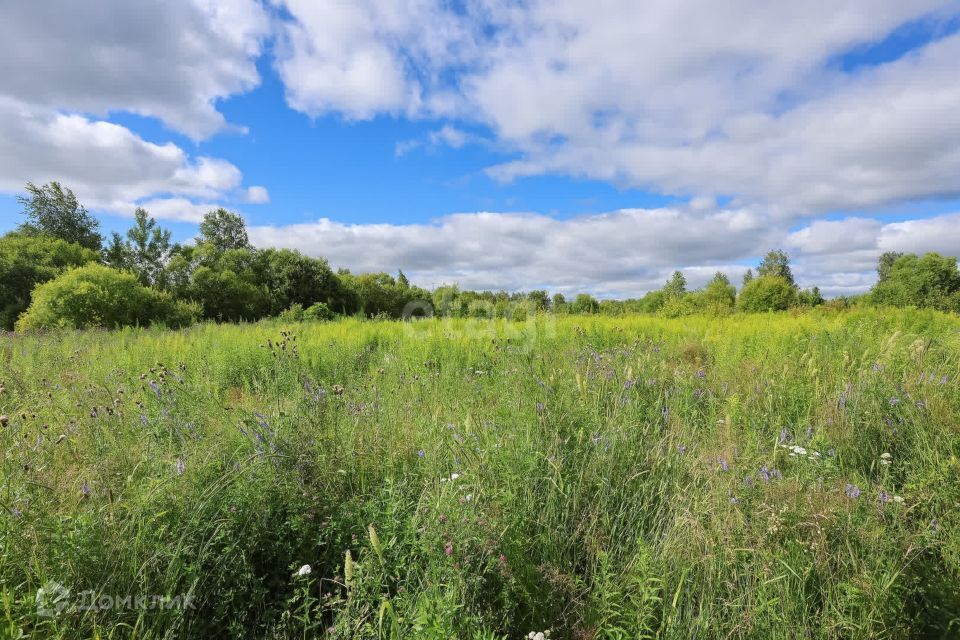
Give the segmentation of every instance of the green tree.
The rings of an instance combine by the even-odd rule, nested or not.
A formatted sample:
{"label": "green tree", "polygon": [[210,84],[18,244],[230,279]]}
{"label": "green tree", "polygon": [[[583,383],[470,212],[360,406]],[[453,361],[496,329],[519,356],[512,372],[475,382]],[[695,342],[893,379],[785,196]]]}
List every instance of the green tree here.
{"label": "green tree", "polygon": [[758,268],[757,273],[758,277],[771,276],[780,277],[787,281],[791,286],[795,286],[794,278],[789,263],[789,257],[783,250],[770,250],[762,260]]}
{"label": "green tree", "polygon": [[544,290],[534,290],[527,293],[527,298],[533,307],[533,311],[543,312],[549,310],[550,306],[550,301],[549,294]]}
{"label": "green tree", "polygon": [[37,287],[29,307],[16,323],[17,329],[56,328],[116,327],[134,325],[146,325],[159,322],[175,327],[183,326],[193,321],[199,311],[197,306],[174,300],[171,295],[141,285],[132,273],[118,271],[100,264],[92,263],[65,272],[56,278]]}
{"label": "green tree", "polygon": [[801,290],[798,294],[798,303],[803,306],[810,307],[815,307],[824,304],[825,301],[818,286],[815,286],[811,289]]}
{"label": "green tree", "polygon": [[721,309],[731,309],[735,306],[736,296],[736,290],[726,275],[718,271],[708,284],[707,284],[702,293],[706,306],[714,308],[713,310],[717,311]]}
{"label": "green tree", "polygon": [[29,195],[16,197],[18,201],[23,207],[23,213],[29,220],[18,227],[20,231],[29,235],[45,234],[92,250],[101,251],[102,237],[99,232],[99,223],[78,201],[72,190],[63,188],[56,181],[40,186],[27,182],[26,189]]}
{"label": "green tree", "polygon": [[686,293],[686,279],[682,273],[678,270],[672,274],[672,276],[665,284],[662,290],[666,298],[680,297]]}
{"label": "green tree", "polygon": [[239,215],[223,208],[219,208],[205,215],[199,226],[199,241],[213,247],[217,253],[235,249],[248,249],[250,245],[245,223]]}
{"label": "green tree", "polygon": [[752,269],[748,268],[743,277],[742,281],[742,285],[746,285],[748,283],[753,280],[754,276]]}
{"label": "green tree", "polygon": [[164,286],[164,268],[172,250],[171,237],[171,232],[160,227],[155,219],[151,217],[145,209],[138,207],[135,212],[135,224],[126,232],[129,243],[131,268],[137,275],[141,283],[147,285]]}
{"label": "green tree", "polygon": [[887,251],[881,255],[878,261],[877,273],[879,282],[885,281],[889,276],[895,262],[904,255],[902,252]]}
{"label": "green tree", "polygon": [[884,279],[878,282],[871,291],[871,299],[877,304],[896,306],[912,306],[932,308],[947,311],[960,311],[960,274],[958,270],[956,258],[943,256],[937,253],[928,253],[921,257],[914,254],[903,255],[894,261]]}
{"label": "green tree", "polygon": [[577,295],[574,301],[570,306],[570,312],[578,314],[595,314],[599,312],[600,306],[599,302],[592,296],[586,293],[582,293]]}
{"label": "green tree", "polygon": [[762,275],[755,278],[742,287],[737,298],[737,308],[742,311],[749,312],[761,312],[785,310],[796,304],[797,298],[796,288],[783,277],[771,275]]}
{"label": "green tree", "polygon": [[410,286],[409,280],[402,270],[398,270],[397,283],[401,288],[409,288]]}
{"label": "green tree", "polygon": [[10,233],[0,238],[0,328],[12,330],[17,317],[29,306],[32,292],[36,286],[56,277],[68,269],[97,261],[98,253],[79,245],[46,235],[31,236],[20,233]]}

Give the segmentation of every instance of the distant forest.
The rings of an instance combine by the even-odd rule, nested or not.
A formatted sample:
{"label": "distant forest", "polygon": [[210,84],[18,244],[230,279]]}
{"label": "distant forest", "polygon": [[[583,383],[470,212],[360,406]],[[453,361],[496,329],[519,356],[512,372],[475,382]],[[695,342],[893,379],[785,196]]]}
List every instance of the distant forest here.
{"label": "distant forest", "polygon": [[17,229],[0,237],[0,328],[21,330],[56,327],[112,327],[158,323],[175,328],[203,319],[219,321],[253,321],[275,315],[291,321],[328,320],[338,316],[393,318],[435,314],[454,317],[526,319],[531,313],[604,314],[646,313],[674,317],[698,314],[724,315],[739,312],[765,312],[828,305],[841,308],[853,305],[913,306],[960,313],[960,275],[955,257],[887,252],[878,258],[878,281],[868,294],[826,301],[817,287],[801,290],[795,283],[787,253],[772,249],[754,270],[748,270],[739,289],[720,271],[703,289],[688,290],[685,277],[679,270],[659,289],[632,300],[598,300],[586,292],[571,298],[541,290],[521,292],[463,290],[451,283],[430,291],[411,284],[403,272],[354,274],[344,268],[334,272],[324,258],[312,258],[294,250],[252,247],[242,217],[220,207],[203,218],[195,244],[178,244],[142,207],[135,210],[133,226],[123,235],[114,232],[108,239],[101,234],[99,221],[86,210],[71,190],[55,182],[40,186],[28,182],[25,195],[18,198],[25,220]]}

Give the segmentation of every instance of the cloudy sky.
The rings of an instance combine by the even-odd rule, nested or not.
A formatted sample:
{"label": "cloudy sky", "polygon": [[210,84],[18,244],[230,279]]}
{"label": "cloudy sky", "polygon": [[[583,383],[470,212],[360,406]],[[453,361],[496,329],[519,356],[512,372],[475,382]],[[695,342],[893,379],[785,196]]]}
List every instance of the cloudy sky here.
{"label": "cloudy sky", "polygon": [[877,255],[888,250],[960,254],[960,2],[913,0],[550,0],[95,0],[37,0],[0,3],[0,232],[21,221],[16,198],[27,181],[61,180],[102,218],[106,230],[125,230],[136,205],[145,206],[183,241],[192,238],[202,213],[219,204],[243,213],[257,245],[292,247],[354,270],[403,270],[424,287],[451,281],[478,288],[534,288],[612,296],[639,296],[680,267],[695,286],[720,269],[736,278],[768,248],[781,247],[792,255],[799,281],[835,295],[863,291],[872,283]]}

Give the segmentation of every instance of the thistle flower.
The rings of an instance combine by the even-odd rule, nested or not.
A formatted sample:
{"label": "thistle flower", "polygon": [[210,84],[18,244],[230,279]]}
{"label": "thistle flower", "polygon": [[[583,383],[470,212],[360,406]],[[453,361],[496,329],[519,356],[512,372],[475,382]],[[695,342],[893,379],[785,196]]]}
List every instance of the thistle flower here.
{"label": "thistle flower", "polygon": [[452,556],[453,552],[453,545],[452,541],[447,541],[444,547],[444,551],[445,555],[449,557]]}

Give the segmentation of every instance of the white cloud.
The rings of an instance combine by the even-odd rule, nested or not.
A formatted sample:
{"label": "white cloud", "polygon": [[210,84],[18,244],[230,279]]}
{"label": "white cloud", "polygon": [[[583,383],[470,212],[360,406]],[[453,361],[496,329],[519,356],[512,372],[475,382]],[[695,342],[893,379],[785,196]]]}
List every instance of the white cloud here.
{"label": "white cloud", "polygon": [[268,191],[264,186],[252,186],[247,188],[244,197],[245,201],[252,204],[264,204],[269,203],[270,199]]}
{"label": "white cloud", "polygon": [[[488,125],[501,147],[516,151],[518,159],[490,168],[490,175],[503,180],[554,172],[699,197],[732,196],[744,203],[759,203],[785,215],[802,215],[840,208],[864,208],[908,199],[960,195],[960,85],[956,82],[960,35],[949,36],[897,61],[844,73],[832,61],[845,52],[879,41],[896,28],[912,20],[942,21],[960,14],[958,3],[928,0],[881,3],[869,0],[827,1],[715,2],[708,0],[613,0],[598,3],[546,0],[520,4],[497,0],[477,0],[452,6],[439,0],[401,0],[353,2],[286,0],[285,46],[278,62],[291,106],[312,115],[334,112],[350,118],[370,118],[382,113],[466,121]],[[448,124],[430,139],[456,147],[465,143],[460,131]],[[398,156],[416,146],[410,141],[397,145]]]}
{"label": "white cloud", "polygon": [[357,271],[395,271],[399,267],[424,286],[456,281],[465,287],[523,289],[541,286],[568,293],[590,290],[602,295],[635,295],[660,286],[677,263],[693,268],[690,275],[696,283],[702,266],[704,282],[716,269],[713,265],[730,265],[743,255],[753,255],[771,242],[770,228],[763,216],[745,210],[719,211],[704,216],[681,209],[627,210],[563,220],[530,213],[470,213],[447,215],[430,224],[404,225],[382,224],[350,225],[326,219],[304,224],[252,227],[249,234],[256,245],[296,248],[308,254],[325,256],[336,266],[344,266]]}
{"label": "white cloud", "polygon": [[40,107],[93,113],[101,116],[121,110],[159,118],[171,127],[195,138],[204,138],[227,126],[216,104],[217,100],[251,89],[260,82],[255,63],[270,27],[266,12],[257,0],[100,0],[79,5],[71,0],[0,2],[0,94]]}
{"label": "white cloud", "polygon": [[0,167],[0,191],[19,192],[27,181],[38,183],[57,180],[72,188],[88,207],[124,213],[129,203],[160,194],[174,194],[183,198],[218,198],[241,185],[241,172],[227,161],[205,157],[193,158],[172,142],[160,145],[149,142],[122,126],[81,116],[47,111],[0,98],[0,157],[17,159]]}
{"label": "white cloud", "polygon": [[[742,260],[752,257],[756,260],[771,248],[784,247],[790,255],[799,285],[806,287],[817,285],[828,295],[860,294],[874,283],[877,260],[883,251],[923,251],[939,249],[948,255],[960,255],[960,214],[946,214],[926,220],[883,224],[868,218],[850,218],[840,221],[818,221],[791,233],[786,222],[750,209],[699,211],[688,208],[628,209],[564,220],[528,213],[464,213],[445,216],[429,224],[346,224],[328,219],[284,226],[255,226],[249,230],[254,245],[293,248],[308,254],[327,257],[335,267],[346,267],[358,272],[403,270],[422,287],[456,282],[467,288],[525,290],[541,287],[569,294],[586,291],[607,297],[634,297],[661,286],[675,268],[683,270],[691,288],[703,286],[717,270],[727,273],[736,285],[749,265]],[[837,236],[850,239],[849,245],[835,240]]]}
{"label": "white cloud", "polygon": [[[113,112],[124,111],[160,119],[167,126],[199,140],[229,127],[217,107],[217,100],[254,88],[260,82],[255,63],[270,27],[267,13],[258,0],[146,0],[134,3],[114,0],[78,5],[67,0],[0,3],[0,159],[0,192],[19,192],[27,181],[41,183],[56,179],[74,190],[89,208],[130,216],[136,204],[153,203],[155,216],[181,220],[197,220],[199,207],[207,208],[209,201],[229,199],[242,183],[241,171],[227,160],[190,154],[175,143],[152,143],[128,128],[105,120]],[[237,195],[265,200],[266,189],[257,187]]]}

